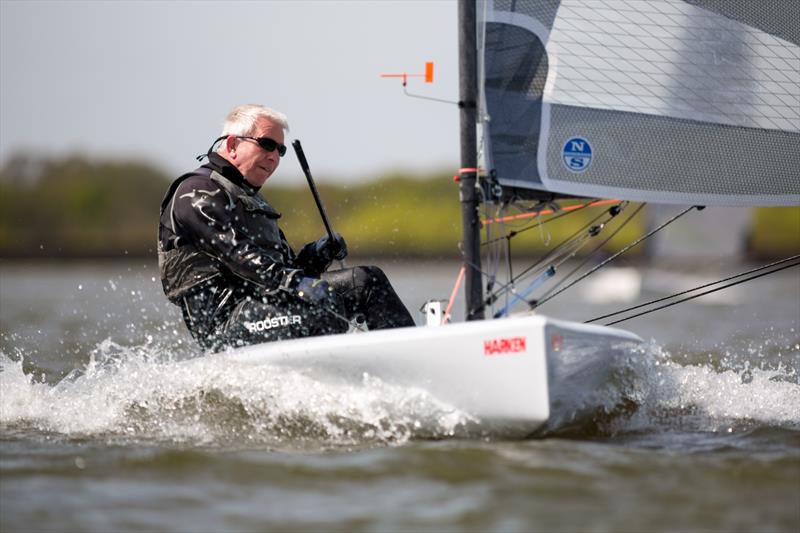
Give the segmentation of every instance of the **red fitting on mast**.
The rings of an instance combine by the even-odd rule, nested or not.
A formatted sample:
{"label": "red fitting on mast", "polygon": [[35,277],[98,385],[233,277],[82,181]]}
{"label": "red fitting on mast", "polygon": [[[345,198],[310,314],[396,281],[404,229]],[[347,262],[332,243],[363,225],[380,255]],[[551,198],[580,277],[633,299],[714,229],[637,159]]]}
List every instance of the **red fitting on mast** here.
{"label": "red fitting on mast", "polygon": [[453,182],[458,183],[461,176],[465,174],[474,174],[479,177],[484,170],[485,169],[475,168],[462,168],[458,170],[458,174],[453,176]]}

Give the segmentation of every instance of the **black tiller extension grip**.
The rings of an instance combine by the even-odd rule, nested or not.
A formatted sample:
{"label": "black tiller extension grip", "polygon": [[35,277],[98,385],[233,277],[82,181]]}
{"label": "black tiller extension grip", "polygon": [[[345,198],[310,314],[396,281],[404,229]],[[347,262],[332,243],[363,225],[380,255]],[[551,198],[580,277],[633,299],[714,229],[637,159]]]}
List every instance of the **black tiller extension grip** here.
{"label": "black tiller extension grip", "polygon": [[292,146],[307,180],[314,199],[321,217],[324,225],[331,241],[334,241],[333,233],[324,207],[320,198],[310,171],[308,163],[301,145],[300,141],[297,139],[292,142]]}

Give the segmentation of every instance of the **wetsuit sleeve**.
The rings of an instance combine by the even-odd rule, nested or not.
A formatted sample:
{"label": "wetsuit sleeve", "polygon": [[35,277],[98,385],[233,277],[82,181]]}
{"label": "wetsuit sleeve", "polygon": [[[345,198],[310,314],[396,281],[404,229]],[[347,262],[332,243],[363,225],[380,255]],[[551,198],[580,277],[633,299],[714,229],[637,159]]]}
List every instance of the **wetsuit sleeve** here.
{"label": "wetsuit sleeve", "polygon": [[199,249],[215,258],[237,276],[270,289],[289,285],[300,271],[285,264],[281,251],[277,249],[271,250],[258,246],[234,224],[232,203],[226,192],[212,180],[199,177],[186,179],[174,193],[171,217],[177,233]]}

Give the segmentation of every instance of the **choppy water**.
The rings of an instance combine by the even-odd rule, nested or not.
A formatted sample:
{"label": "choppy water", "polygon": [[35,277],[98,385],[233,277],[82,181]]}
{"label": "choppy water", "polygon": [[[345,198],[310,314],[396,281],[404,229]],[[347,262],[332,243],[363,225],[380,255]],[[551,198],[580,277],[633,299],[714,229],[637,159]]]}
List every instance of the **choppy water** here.
{"label": "choppy water", "polygon": [[[800,274],[792,270],[737,288],[725,297],[686,304],[623,325],[651,341],[616,360],[608,381],[595,392],[596,407],[576,413],[559,413],[556,421],[531,439],[464,438],[463,427],[472,418],[418,388],[399,387],[370,378],[358,386],[321,383],[285,368],[241,368],[214,357],[199,358],[176,310],[164,302],[152,263],[102,265],[0,265],[0,531],[97,531],[122,530],[197,531],[334,530],[652,531],[657,530],[744,531],[796,531],[800,530]],[[409,307],[417,307],[429,296],[447,297],[457,270],[454,265],[388,265],[387,271]],[[555,316],[581,321],[622,305],[598,299],[589,286],[543,310]],[[644,297],[680,287],[681,275],[654,271],[644,273]]]}

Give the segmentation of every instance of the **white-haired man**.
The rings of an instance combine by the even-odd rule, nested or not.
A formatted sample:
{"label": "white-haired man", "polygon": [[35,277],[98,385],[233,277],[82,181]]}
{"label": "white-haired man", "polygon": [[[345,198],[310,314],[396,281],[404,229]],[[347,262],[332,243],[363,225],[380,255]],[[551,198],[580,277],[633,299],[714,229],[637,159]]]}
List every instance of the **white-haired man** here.
{"label": "white-haired man", "polygon": [[326,272],[334,259],[343,259],[347,254],[346,242],[338,234],[307,244],[296,255],[276,222],[281,217],[257,191],[275,171],[286,151],[284,136],[288,126],[285,115],[260,105],[243,105],[232,110],[224,123],[222,135],[215,140],[207,154],[207,164],[174,180],[162,202],[159,229],[159,263],[164,291],[170,301],[181,307],[184,319],[193,337],[205,348],[215,350],[228,346],[347,331],[350,320],[362,318],[370,329],[411,326],[415,323],[382,271],[376,267],[358,267]]}

